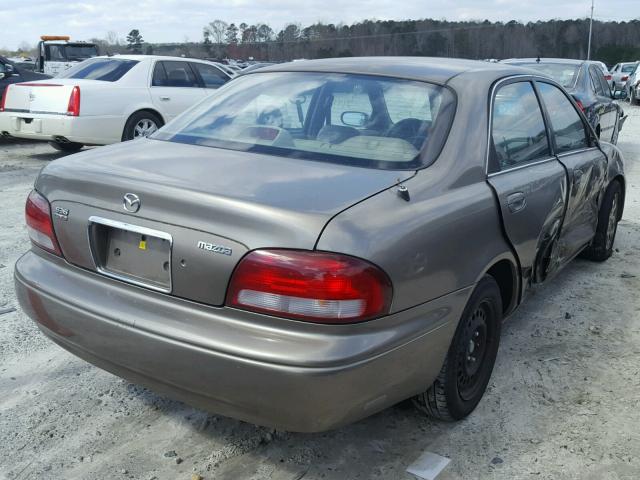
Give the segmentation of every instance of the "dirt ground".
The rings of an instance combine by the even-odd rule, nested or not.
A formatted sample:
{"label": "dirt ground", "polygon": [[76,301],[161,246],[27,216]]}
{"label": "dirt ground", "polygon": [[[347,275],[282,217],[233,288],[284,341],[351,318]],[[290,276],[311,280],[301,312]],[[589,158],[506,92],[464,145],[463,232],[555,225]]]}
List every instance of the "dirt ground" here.
{"label": "dirt ground", "polygon": [[191,479],[194,472],[208,479],[412,479],[405,470],[425,449],[452,459],[438,480],[485,479],[640,479],[640,107],[624,106],[630,117],[618,141],[627,161],[628,187],[626,209],[620,224],[613,257],[603,265],[577,259],[555,279],[538,290],[504,326],[499,355],[488,392],[475,412],[465,420],[451,425],[424,418],[406,402],[350,426],[322,434],[294,434],[278,432],[210,414],[160,396],[100,370],[72,356],[44,338],[16,304],[12,278],[14,262],[30,247],[23,221],[23,204],[39,169],[60,155],[45,144],[0,142],[0,312],[12,308],[17,310],[0,315],[0,479]]}

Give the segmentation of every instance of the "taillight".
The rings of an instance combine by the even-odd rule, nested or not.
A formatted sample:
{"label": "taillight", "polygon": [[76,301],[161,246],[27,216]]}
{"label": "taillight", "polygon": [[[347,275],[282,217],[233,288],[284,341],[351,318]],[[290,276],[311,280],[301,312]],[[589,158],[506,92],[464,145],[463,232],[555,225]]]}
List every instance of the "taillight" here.
{"label": "taillight", "polygon": [[25,213],[28,233],[31,240],[34,244],[46,250],[59,256],[62,256],[53,228],[50,205],[46,198],[33,189],[26,200]]}
{"label": "taillight", "polygon": [[9,91],[10,85],[7,85],[4,90],[1,101],[0,102],[0,112],[4,111],[5,109],[5,105],[7,96]]}
{"label": "taillight", "polygon": [[605,75],[605,80],[609,81],[610,80],[612,79],[612,75],[608,74],[609,75]]}
{"label": "taillight", "polygon": [[71,92],[68,104],[67,115],[72,116],[79,116],[80,112],[80,86],[74,86]]}
{"label": "taillight", "polygon": [[623,76],[621,77],[621,81],[627,81],[629,77],[628,78],[628,74],[627,76]]}
{"label": "taillight", "polygon": [[575,99],[577,106],[581,109],[579,110],[584,111],[584,107],[583,103],[579,100]]}
{"label": "taillight", "polygon": [[238,308],[278,316],[321,323],[349,323],[369,320],[387,314],[391,305],[392,285],[387,275],[378,267],[363,260],[344,255],[325,252],[290,250],[257,250],[250,253],[241,260],[232,277],[227,295],[227,305]]}

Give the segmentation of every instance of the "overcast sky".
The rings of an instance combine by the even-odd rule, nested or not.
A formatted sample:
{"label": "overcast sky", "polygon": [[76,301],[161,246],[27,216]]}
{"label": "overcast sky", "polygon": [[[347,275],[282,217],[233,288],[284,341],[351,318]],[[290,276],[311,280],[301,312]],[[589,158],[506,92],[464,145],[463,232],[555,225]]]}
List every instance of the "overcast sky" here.
{"label": "overcast sky", "polygon": [[[507,20],[531,21],[555,18],[583,18],[589,15],[590,0],[397,0],[366,0],[362,1],[328,0],[88,0],[81,2],[70,0],[0,0],[0,47],[15,49],[24,41],[34,44],[42,34],[70,35],[75,40],[86,40],[93,37],[104,38],[108,31],[115,31],[123,39],[132,28],[138,28],[146,42],[164,42],[199,41],[202,37],[202,27],[214,18],[236,23],[267,23],[276,30],[288,23],[299,23],[304,26],[320,21],[327,23],[351,23],[365,19],[413,19],[428,18],[454,20]],[[594,18],[601,20],[629,20],[640,17],[640,0],[596,0]]]}

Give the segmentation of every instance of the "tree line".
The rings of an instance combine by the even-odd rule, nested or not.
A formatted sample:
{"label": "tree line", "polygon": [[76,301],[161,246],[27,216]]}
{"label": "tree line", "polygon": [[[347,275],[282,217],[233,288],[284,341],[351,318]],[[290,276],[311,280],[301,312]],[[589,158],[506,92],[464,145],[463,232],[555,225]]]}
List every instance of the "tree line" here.
{"label": "tree line", "polygon": [[[202,40],[173,43],[145,43],[139,30],[133,29],[124,42],[112,31],[104,39],[94,38],[103,53],[140,53],[222,59],[254,59],[260,61],[284,61],[300,58],[316,58],[383,55],[436,56],[476,59],[500,59],[516,57],[557,57],[586,59],[589,25],[588,19],[542,21],[525,23],[516,22],[422,20],[391,21],[367,20],[350,24],[315,23],[307,26],[291,23],[276,31],[267,24],[230,23],[220,20],[214,20],[203,27]],[[621,61],[640,60],[640,19],[624,22],[610,22],[594,21],[593,28],[591,57],[611,65]]]}
{"label": "tree line", "polygon": [[[344,56],[399,55],[420,56],[441,56],[477,59],[523,57],[546,57],[587,58],[589,19],[537,21],[524,24],[516,21],[505,22],[475,21],[454,22],[443,20],[424,19],[422,20],[386,21],[367,20],[349,25],[318,23],[304,27],[297,24],[289,24],[277,32],[265,24],[251,25],[244,23],[237,24],[216,20],[204,26],[202,46],[207,54],[219,57],[246,58],[279,61],[297,58],[318,58]],[[592,58],[611,64],[626,60],[640,59],[640,19],[627,22],[608,22],[594,21],[592,39]]]}

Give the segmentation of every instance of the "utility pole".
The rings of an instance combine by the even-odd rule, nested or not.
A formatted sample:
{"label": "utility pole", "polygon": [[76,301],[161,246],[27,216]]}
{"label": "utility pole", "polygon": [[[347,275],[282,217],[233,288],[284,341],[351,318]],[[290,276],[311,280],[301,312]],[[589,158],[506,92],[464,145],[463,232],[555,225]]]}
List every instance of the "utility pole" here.
{"label": "utility pole", "polygon": [[594,0],[592,0],[591,3],[591,12],[590,19],[589,32],[588,45],[587,60],[590,60],[591,49],[592,33],[593,16],[594,6]]}

